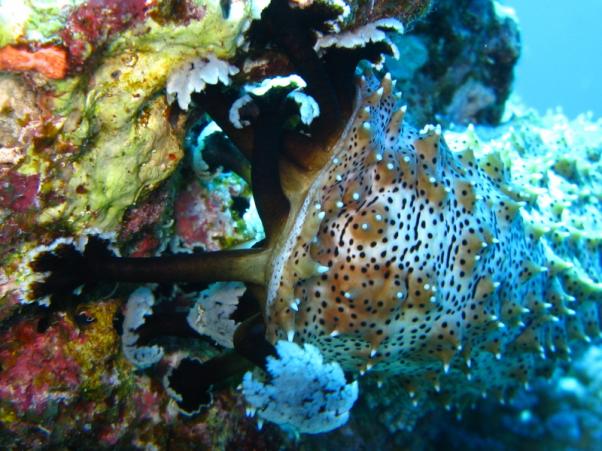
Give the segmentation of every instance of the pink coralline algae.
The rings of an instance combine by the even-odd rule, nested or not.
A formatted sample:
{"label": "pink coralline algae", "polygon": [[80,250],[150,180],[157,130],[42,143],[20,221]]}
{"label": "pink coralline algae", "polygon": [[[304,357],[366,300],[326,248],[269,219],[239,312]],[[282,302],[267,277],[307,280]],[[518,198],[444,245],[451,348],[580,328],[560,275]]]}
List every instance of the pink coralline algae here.
{"label": "pink coralline algae", "polygon": [[20,244],[20,240],[26,239],[39,229],[38,217],[44,208],[55,204],[62,194],[48,190],[47,179],[55,173],[51,165],[45,166],[38,163],[28,165],[28,158],[46,158],[59,165],[60,158],[67,158],[69,146],[57,145],[52,155],[48,143],[57,135],[58,119],[46,110],[47,94],[32,92],[32,80],[21,78],[14,74],[5,74],[0,77],[0,215],[2,222],[0,229],[0,248],[5,259]]}
{"label": "pink coralline algae", "polygon": [[7,208],[14,212],[21,213],[26,211],[30,208],[35,205],[36,200],[39,188],[39,175],[24,175],[13,172],[8,174],[0,180],[0,208]]}
{"label": "pink coralline algae", "polygon": [[0,399],[11,404],[20,411],[33,411],[38,414],[42,413],[50,402],[63,403],[71,401],[80,382],[80,365],[76,360],[65,353],[64,342],[78,339],[78,333],[62,319],[43,333],[37,332],[37,321],[26,321],[16,326],[9,332],[4,333],[0,340],[0,360],[3,370],[0,374]]}
{"label": "pink coralline algae", "polygon": [[7,216],[3,219],[3,224],[0,230],[0,246],[8,248],[15,245],[15,238],[24,235],[31,229],[31,213],[37,209],[38,201],[40,180],[39,175],[25,175],[12,171],[0,177],[0,212]]}
{"label": "pink coralline algae", "polygon": [[161,188],[150,195],[137,205],[129,209],[126,213],[120,229],[119,236],[120,241],[129,242],[130,255],[136,257],[151,256],[160,246],[161,242],[160,235],[160,231],[165,229],[162,222],[168,215],[166,212],[172,204],[171,190],[168,188]]}
{"label": "pink coralline algae", "polygon": [[223,238],[233,236],[236,232],[228,205],[233,195],[240,194],[235,187],[230,190],[223,188],[208,190],[196,181],[192,181],[176,200],[175,205],[176,234],[177,238],[185,248],[200,247],[204,249],[213,251],[223,248]]}
{"label": "pink coralline algae", "polygon": [[104,43],[113,35],[145,19],[148,12],[155,2],[143,0],[91,0],[81,5],[71,12],[62,36],[69,53],[70,60],[75,67],[80,67],[90,55],[93,50]]}
{"label": "pink coralline algae", "polygon": [[[113,328],[113,321],[119,302],[107,301],[81,308],[73,319],[62,313],[46,324],[47,319],[24,319],[2,334],[0,339],[0,418],[4,427],[3,444],[10,437],[18,447],[35,448],[55,444],[65,445],[74,434],[79,436],[78,445],[86,449],[111,446],[131,437],[144,435],[153,441],[163,440],[164,432],[163,427],[175,417],[166,408],[167,398],[163,391],[158,391],[147,376],[133,374],[130,365],[116,354],[118,347],[118,335]],[[41,425],[34,431],[30,431],[32,423]]]}

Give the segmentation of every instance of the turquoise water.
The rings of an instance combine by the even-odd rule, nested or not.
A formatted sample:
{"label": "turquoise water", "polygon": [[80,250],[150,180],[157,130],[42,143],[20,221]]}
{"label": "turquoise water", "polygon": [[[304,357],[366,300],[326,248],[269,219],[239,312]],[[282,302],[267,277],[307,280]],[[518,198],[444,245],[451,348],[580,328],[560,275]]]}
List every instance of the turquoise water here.
{"label": "turquoise water", "polygon": [[543,111],[560,105],[568,116],[573,117],[580,113],[591,110],[597,116],[602,116],[602,90],[599,85],[602,78],[602,62],[600,56],[602,52],[602,28],[599,23],[602,18],[602,0],[580,0],[576,2],[568,2],[564,0],[506,0],[499,3],[513,7],[517,14],[522,32],[523,52],[516,71],[516,81],[515,90],[527,104]]}

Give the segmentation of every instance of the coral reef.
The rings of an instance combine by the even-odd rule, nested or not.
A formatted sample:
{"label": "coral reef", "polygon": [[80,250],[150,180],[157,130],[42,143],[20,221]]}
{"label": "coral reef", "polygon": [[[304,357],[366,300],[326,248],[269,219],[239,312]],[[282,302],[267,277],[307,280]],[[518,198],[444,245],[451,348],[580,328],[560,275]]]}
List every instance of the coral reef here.
{"label": "coral reef", "polygon": [[[37,447],[61,439],[62,434],[77,435],[85,422],[94,422],[100,430],[97,414],[109,414],[110,418],[102,419],[109,424],[118,419],[118,412],[111,412],[107,403],[111,396],[124,397],[134,377],[121,357],[116,357],[119,338],[113,327],[113,316],[120,302],[106,301],[83,306],[73,320],[64,314],[56,319],[42,331],[39,319],[22,319],[7,331],[3,332],[0,359],[2,367],[0,389],[2,424],[2,442],[5,447],[20,446]],[[71,411],[75,406],[78,411]],[[54,427],[47,428],[54,422]],[[79,417],[80,422],[73,421]]]}
{"label": "coral reef", "polygon": [[527,442],[521,446],[542,446],[542,441],[548,442],[545,446],[549,449],[595,449],[602,436],[601,386],[600,373],[602,361],[602,351],[599,346],[592,346],[564,371],[558,371],[549,382],[538,381],[531,391],[523,393],[515,398],[510,405],[511,411],[500,417],[501,423],[519,439]]}
{"label": "coral reef", "polygon": [[258,231],[253,230],[251,219],[248,227],[243,219],[246,209],[241,213],[232,208],[236,199],[247,199],[249,195],[248,188],[239,177],[231,173],[220,173],[212,176],[203,178],[193,177],[178,194],[174,203],[175,232],[169,247],[174,251],[190,251],[196,248],[212,251],[230,247],[235,243],[254,240]]}
{"label": "coral reef", "polygon": [[[458,417],[483,396],[505,402],[524,386],[550,375],[599,336],[600,264],[600,125],[585,117],[571,124],[560,116],[542,117],[519,111],[498,128],[421,126],[438,116],[444,123],[499,123],[519,48],[514,20],[485,0],[463,1],[464,10],[442,0],[414,29],[410,22],[430,10],[428,1],[129,1],[87,1],[66,2],[61,8],[25,1],[16,16],[0,20],[0,104],[2,243],[0,381],[1,441],[5,447],[178,448],[194,443],[209,448],[288,447],[337,449],[337,440],[349,448],[427,447],[437,442],[436,430],[459,446],[497,445],[498,439],[479,430],[445,428],[449,408]],[[582,432],[597,414],[570,416],[579,408],[559,401],[558,414],[541,413],[520,394],[516,401],[549,435],[556,424],[570,425],[561,442],[586,448],[597,432]],[[288,436],[267,423],[260,435],[255,422],[245,416],[245,395],[260,417],[304,433],[341,427],[319,442]],[[397,54],[395,44],[415,58],[404,67],[385,62],[395,76],[380,70],[384,54]],[[311,376],[312,393],[282,390],[278,383]],[[521,419],[512,417],[502,425],[520,436]],[[398,37],[403,28],[414,30],[406,41]],[[358,384],[362,395],[349,416]]]}
{"label": "coral reef", "polygon": [[[224,16],[218,2],[121,2],[90,1],[86,2],[24,2],[16,15],[7,7],[2,9],[2,70],[2,114],[2,173],[2,242],[3,261],[11,274],[23,253],[38,242],[47,242],[59,234],[78,234],[91,227],[114,231],[122,226],[125,213],[154,189],[175,171],[182,157],[183,118],[179,119],[163,94],[168,77],[174,68],[188,60],[211,52],[222,57],[232,57],[244,29],[262,8],[252,2],[238,3],[230,16]],[[51,70],[47,60],[50,49],[65,52],[68,67],[61,69],[61,75],[36,73],[37,69]],[[145,238],[125,233],[120,237],[139,239],[139,254],[158,248],[159,233]],[[125,219],[151,212],[138,206]],[[15,52],[22,52],[16,60]]]}
{"label": "coral reef", "polygon": [[[36,201],[29,210],[29,220],[20,222],[22,233],[34,233],[35,227],[53,227],[77,233],[90,226],[112,231],[118,226],[127,208],[156,187],[174,171],[182,157],[183,122],[174,116],[168,121],[172,110],[162,93],[171,70],[192,58],[213,54],[223,57],[233,57],[244,29],[261,9],[252,2],[240,3],[230,16],[224,16],[218,1],[184,2],[190,14],[181,14],[177,2],[146,2],[133,0],[125,2],[92,1],[53,6],[50,23],[39,24],[40,15],[49,13],[50,8],[32,1],[24,4],[19,28],[10,21],[2,24],[5,39],[0,56],[0,68],[14,72],[3,76],[3,82],[27,93],[29,115],[20,122],[13,133],[22,136],[4,160],[10,173],[35,177],[40,186]],[[52,70],[47,59],[53,55],[52,48],[67,55],[61,63],[68,66],[38,75],[21,71]],[[51,48],[35,48],[48,42],[56,44]],[[15,115],[11,110],[3,109],[9,116]]]}

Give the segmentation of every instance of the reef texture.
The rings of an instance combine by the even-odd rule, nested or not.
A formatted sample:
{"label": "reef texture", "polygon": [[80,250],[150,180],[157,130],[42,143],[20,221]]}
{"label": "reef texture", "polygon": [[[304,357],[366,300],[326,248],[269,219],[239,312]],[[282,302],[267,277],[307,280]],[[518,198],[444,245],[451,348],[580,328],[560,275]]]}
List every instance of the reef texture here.
{"label": "reef texture", "polygon": [[[0,8],[0,69],[0,213],[3,223],[0,233],[0,247],[7,279],[4,291],[12,291],[15,267],[29,249],[39,243],[48,243],[58,235],[79,235],[89,228],[118,233],[120,244],[134,255],[149,255],[163,247],[171,234],[169,226],[165,227],[178,184],[166,180],[175,171],[183,157],[184,116],[178,116],[163,94],[170,72],[187,61],[210,53],[222,58],[234,57],[238,44],[244,43],[242,34],[262,8],[252,2],[236,2],[227,14],[215,1],[94,1],[65,2],[23,2],[13,11],[8,5]],[[203,233],[201,224],[192,232],[180,214],[177,236],[202,248]],[[181,196],[176,202],[177,209],[194,202],[205,191],[191,185],[188,196]],[[220,216],[220,201],[226,192],[216,193],[207,210]],[[8,315],[14,306],[14,297],[8,296],[1,309]],[[224,242],[237,242],[236,231],[231,229]],[[213,249],[218,245],[209,238],[203,243]],[[59,63],[57,55],[63,55],[58,69],[52,65]]]}
{"label": "reef texture", "polygon": [[[455,413],[440,409],[426,414],[415,424],[412,431],[398,429],[400,416],[389,415],[393,409],[383,411],[383,400],[387,399],[391,408],[395,403],[395,393],[374,387],[367,393],[367,386],[361,389],[367,395],[354,406],[352,417],[346,426],[325,436],[303,436],[298,449],[307,450],[381,449],[386,450],[408,449],[413,450],[449,449],[462,450],[556,450],[574,449],[591,451],[596,449],[600,439],[602,420],[600,409],[600,348],[594,346],[582,356],[575,359],[568,370],[558,370],[550,381],[539,380],[527,391],[522,391],[512,400],[504,404],[491,397],[481,399],[474,408],[465,411],[461,417]],[[383,421],[374,421],[375,411]]]}
{"label": "reef texture", "polygon": [[[461,124],[476,123],[495,125],[501,120],[506,100],[510,94],[514,77],[513,70],[520,54],[521,46],[518,23],[511,10],[488,0],[435,0],[429,14],[411,26],[405,35],[393,37],[400,50],[400,60],[387,59],[387,65],[403,94],[409,108],[408,112],[414,125],[431,122],[435,118],[444,125],[451,123]],[[428,99],[424,95],[425,91],[429,93]]]}
{"label": "reef texture", "polygon": [[[429,428],[428,420],[448,421],[441,409],[429,414],[436,404],[461,412],[483,395],[505,401],[524,385],[568,362],[586,343],[599,337],[600,266],[601,124],[584,117],[572,123],[563,118],[520,114],[498,129],[472,128],[444,132],[436,125],[417,130],[406,119],[406,98],[413,123],[429,123],[438,112],[444,122],[499,122],[519,47],[514,20],[496,13],[492,2],[473,0],[463,9],[443,1],[411,35],[418,55],[406,97],[401,97],[391,76],[363,69],[353,108],[337,139],[319,141],[323,165],[298,178],[302,160],[282,181],[292,210],[278,237],[267,236],[271,252],[267,268],[252,266],[257,281],[267,274],[264,309],[267,337],[273,343],[281,339],[316,345],[326,362],[335,361],[360,381],[360,404],[346,427],[320,438],[325,449],[366,448],[377,430],[396,435],[395,444],[379,443],[383,450],[410,443],[415,449],[429,444],[412,442],[404,432],[416,424],[419,432]],[[183,448],[192,443],[207,449],[312,448],[311,440],[295,442],[267,423],[261,433],[244,414],[245,404],[233,381],[213,390],[211,406],[188,419],[157,382],[181,361],[209,361],[224,350],[211,341],[186,336],[169,321],[192,303],[187,293],[176,289],[154,308],[154,320],[136,332],[142,342],[162,345],[166,354],[158,364],[142,374],[126,361],[118,345],[124,303],[131,285],[98,294],[93,301],[47,312],[37,306],[18,306],[16,269],[32,247],[94,227],[115,233],[123,255],[139,256],[221,249],[260,239],[249,198],[249,167],[235,175],[213,169],[205,142],[191,138],[199,112],[193,95],[187,119],[164,95],[169,76],[192,61],[226,59],[240,70],[232,79],[237,86],[291,72],[296,57],[261,38],[266,29],[251,29],[253,40],[244,33],[268,2],[195,0],[187,1],[119,2],[90,0],[66,2],[65,8],[39,6],[37,2],[23,2],[21,14],[11,17],[0,8],[0,186],[2,270],[0,281],[1,306],[0,385],[1,442],[4,447]],[[428,11],[430,2],[290,1],[291,9],[317,8],[349,10],[319,31],[350,30],[394,13],[408,21]],[[253,141],[244,130],[231,136],[238,144]],[[456,45],[437,50],[442,38]],[[329,112],[323,101],[317,122]],[[348,50],[328,50],[340,57]]]}
{"label": "reef texture", "polygon": [[[131,0],[125,2],[99,1],[79,2],[54,9],[29,2],[22,4],[20,27],[10,21],[10,11],[6,11],[2,24],[6,36],[0,66],[11,73],[2,76],[2,93],[25,91],[26,95],[4,100],[2,119],[17,126],[3,134],[3,178],[33,187],[28,190],[18,187],[19,192],[33,192],[16,203],[10,201],[10,190],[5,196],[6,214],[16,213],[11,219],[23,234],[40,235],[40,228],[62,229],[76,234],[89,227],[112,231],[119,225],[127,208],[154,189],[174,171],[182,157],[183,122],[176,117],[162,92],[171,71],[191,58],[211,54],[222,58],[233,57],[237,47],[243,40],[242,33],[259,11],[252,2],[238,2],[229,15],[224,15],[218,2],[148,2]],[[40,50],[29,50],[49,45],[57,52],[63,52],[65,68],[60,75],[40,73],[39,68],[49,67]],[[33,62],[28,65],[17,61],[11,52],[27,53]],[[54,25],[51,29],[43,28],[38,20],[43,13],[50,15],[44,26]],[[16,241],[12,235],[7,241]]]}

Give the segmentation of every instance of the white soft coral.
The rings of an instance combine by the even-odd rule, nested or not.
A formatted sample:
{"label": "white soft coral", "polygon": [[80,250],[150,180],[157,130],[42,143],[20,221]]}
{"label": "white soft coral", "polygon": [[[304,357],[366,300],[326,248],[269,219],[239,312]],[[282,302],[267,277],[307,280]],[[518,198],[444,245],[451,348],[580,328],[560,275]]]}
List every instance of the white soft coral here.
{"label": "white soft coral", "polygon": [[122,340],[122,350],[127,360],[139,368],[147,368],[153,365],[162,359],[164,354],[163,348],[157,345],[147,346],[139,346],[138,343],[139,336],[136,330],[145,323],[145,317],[151,315],[155,301],[152,291],[146,287],[140,287],[130,295],[127,302],[124,316]]}
{"label": "white soft coral", "polygon": [[325,432],[338,428],[347,422],[350,410],[358,396],[358,381],[348,384],[340,366],[337,362],[325,363],[319,349],[308,343],[302,347],[292,342],[279,341],[276,346],[279,358],[268,358],[267,369],[273,379],[267,384],[254,378],[250,371],[245,374],[242,384],[243,394],[251,407],[247,410],[250,414],[256,412],[260,421],[267,420],[275,423],[286,429],[302,433],[318,433]]}
{"label": "white soft coral", "polygon": [[191,100],[191,94],[194,92],[202,92],[205,88],[207,84],[216,84],[220,82],[225,85],[229,85],[231,81],[230,77],[239,72],[238,68],[218,58],[212,52],[206,56],[190,60],[172,72],[168,79],[166,89],[168,99],[171,104],[177,97],[178,104],[183,110],[187,110]]}
{"label": "white soft coral", "polygon": [[200,293],[196,303],[190,311],[187,317],[187,321],[191,328],[192,328],[200,334],[208,336],[220,345],[229,348],[233,348],[233,338],[235,330],[238,325],[235,321],[230,318],[238,306],[239,299],[244,293],[246,288],[242,282],[218,282],[213,284],[207,289]]}

